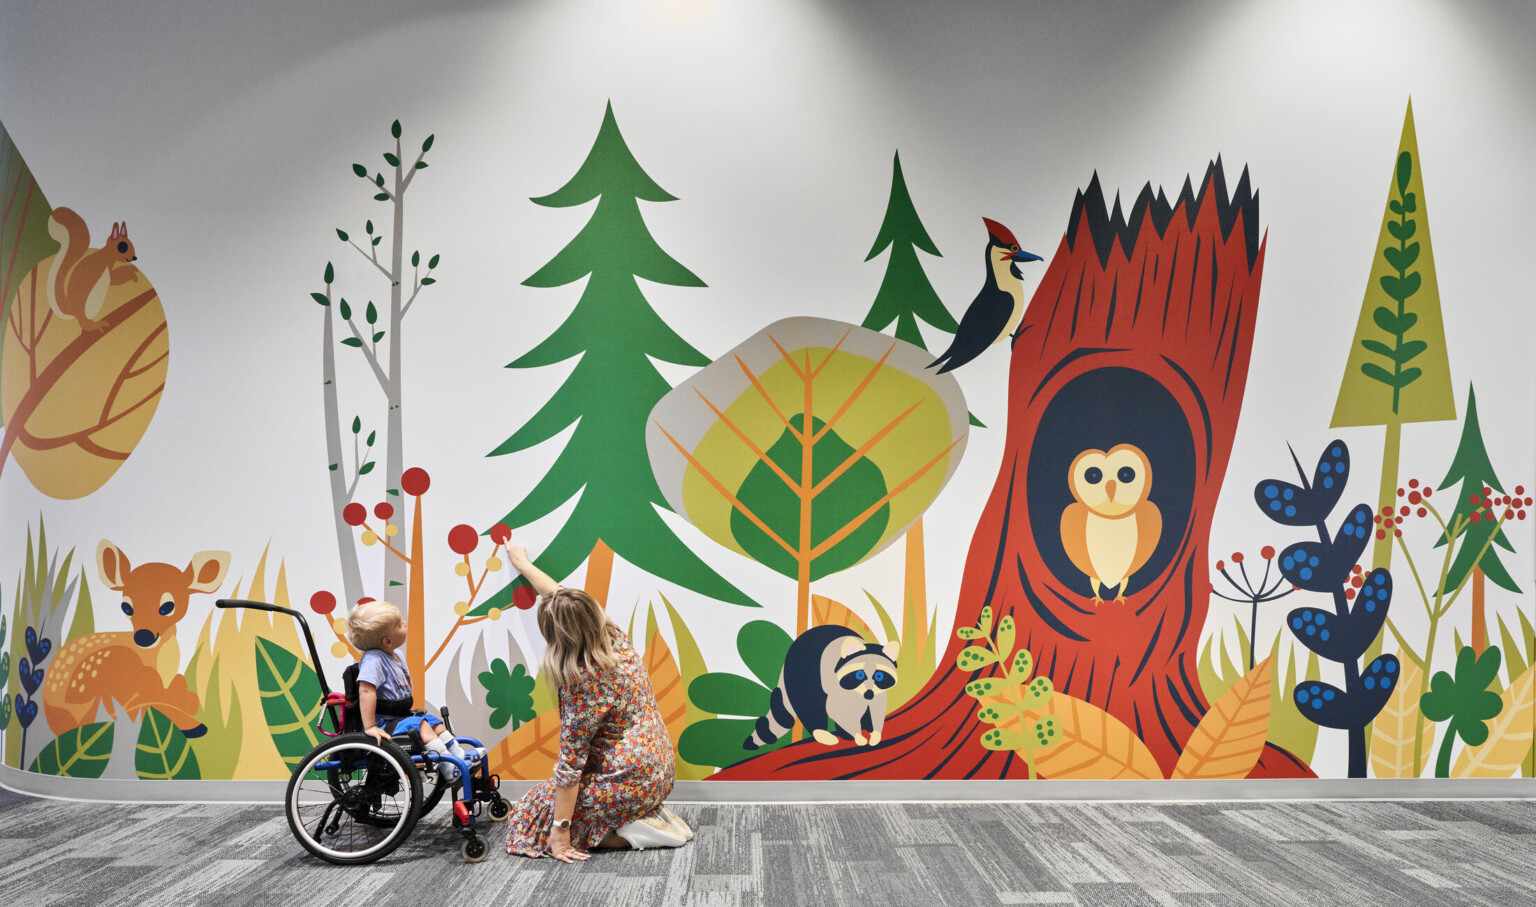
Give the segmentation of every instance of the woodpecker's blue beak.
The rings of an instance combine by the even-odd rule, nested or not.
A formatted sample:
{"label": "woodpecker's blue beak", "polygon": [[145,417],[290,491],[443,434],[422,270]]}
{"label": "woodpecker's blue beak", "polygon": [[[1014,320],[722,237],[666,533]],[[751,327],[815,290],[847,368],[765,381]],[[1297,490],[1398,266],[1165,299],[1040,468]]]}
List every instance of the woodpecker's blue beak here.
{"label": "woodpecker's blue beak", "polygon": [[1009,260],[1016,262],[1043,261],[1042,257],[1033,253],[1022,250],[1010,253]]}

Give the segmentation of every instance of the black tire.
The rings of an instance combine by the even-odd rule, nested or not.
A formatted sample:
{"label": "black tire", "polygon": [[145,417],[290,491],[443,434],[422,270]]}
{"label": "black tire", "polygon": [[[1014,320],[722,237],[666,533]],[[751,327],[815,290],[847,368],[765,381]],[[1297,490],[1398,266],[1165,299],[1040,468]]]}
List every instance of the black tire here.
{"label": "black tire", "polygon": [[506,821],[510,815],[512,807],[509,801],[504,798],[498,796],[490,801],[488,805],[487,815],[492,821],[501,822]]}
{"label": "black tire", "polygon": [[304,757],[290,779],[284,807],[292,833],[303,847],[318,858],[335,864],[363,864],[385,857],[407,839],[418,820],[423,796],[421,778],[407,754],[397,746],[360,733],[343,735],[327,741]]}
{"label": "black tire", "polygon": [[489,849],[483,840],[476,835],[465,840],[461,847],[461,855],[466,862],[475,863],[483,861],[488,854]]}

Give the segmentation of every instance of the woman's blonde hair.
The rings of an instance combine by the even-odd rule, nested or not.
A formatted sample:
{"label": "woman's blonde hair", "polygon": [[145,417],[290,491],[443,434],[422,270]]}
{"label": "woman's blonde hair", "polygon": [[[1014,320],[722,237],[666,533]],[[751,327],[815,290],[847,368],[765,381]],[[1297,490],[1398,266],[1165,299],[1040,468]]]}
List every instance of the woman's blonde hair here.
{"label": "woman's blonde hair", "polygon": [[561,588],[551,595],[541,599],[536,613],[537,625],[547,644],[539,669],[559,687],[576,682],[582,674],[612,667],[618,662],[612,644],[612,631],[615,627],[597,601],[583,590]]}
{"label": "woman's blonde hair", "polygon": [[401,613],[396,605],[388,602],[375,600],[362,603],[353,608],[348,616],[348,636],[353,645],[359,649],[366,650],[381,648],[383,638],[389,634],[401,617]]}

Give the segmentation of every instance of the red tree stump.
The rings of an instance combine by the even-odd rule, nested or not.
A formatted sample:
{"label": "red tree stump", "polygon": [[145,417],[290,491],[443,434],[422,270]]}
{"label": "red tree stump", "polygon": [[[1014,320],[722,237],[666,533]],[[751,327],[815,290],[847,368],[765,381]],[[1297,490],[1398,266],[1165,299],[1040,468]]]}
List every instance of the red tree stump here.
{"label": "red tree stump", "polygon": [[[1209,605],[1208,537],[1240,410],[1249,362],[1264,256],[1256,195],[1251,192],[1246,169],[1230,197],[1219,158],[1207,170],[1197,195],[1188,179],[1174,205],[1147,184],[1125,218],[1117,200],[1109,212],[1096,175],[1074,202],[1067,231],[1028,307],[1012,347],[1006,451],[1001,472],[973,537],[960,593],[955,627],[972,626],[989,604],[997,618],[1013,615],[1021,642],[1058,691],[1101,707],[1137,732],[1167,775],[1207,707],[1196,671],[1197,645]],[[994,671],[962,672],[953,665],[963,643],[952,634],[937,674],[917,696],[886,720],[886,740],[876,748],[803,742],[760,756],[713,776],[722,779],[971,779],[1027,777],[1026,764],[1017,754],[982,749],[975,701],[962,690],[966,682]],[[1130,443],[1143,450],[1154,474],[1150,496],[1162,515],[1162,532],[1146,562],[1127,578],[1116,600],[1096,603],[1088,578],[1068,559],[1062,538],[1061,513],[1073,500],[1067,478],[1076,453]],[[1250,777],[1311,776],[1308,766],[1270,746]]]}

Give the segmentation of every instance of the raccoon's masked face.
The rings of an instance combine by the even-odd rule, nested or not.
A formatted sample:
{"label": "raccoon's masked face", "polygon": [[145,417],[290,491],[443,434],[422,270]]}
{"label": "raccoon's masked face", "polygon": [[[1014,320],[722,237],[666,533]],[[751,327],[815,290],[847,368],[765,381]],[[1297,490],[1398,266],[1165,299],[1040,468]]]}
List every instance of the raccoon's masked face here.
{"label": "raccoon's masked face", "polygon": [[861,693],[866,700],[875,698],[876,692],[890,689],[896,682],[894,671],[886,665],[880,664],[855,663],[844,667],[839,677],[839,684],[845,691]]}

